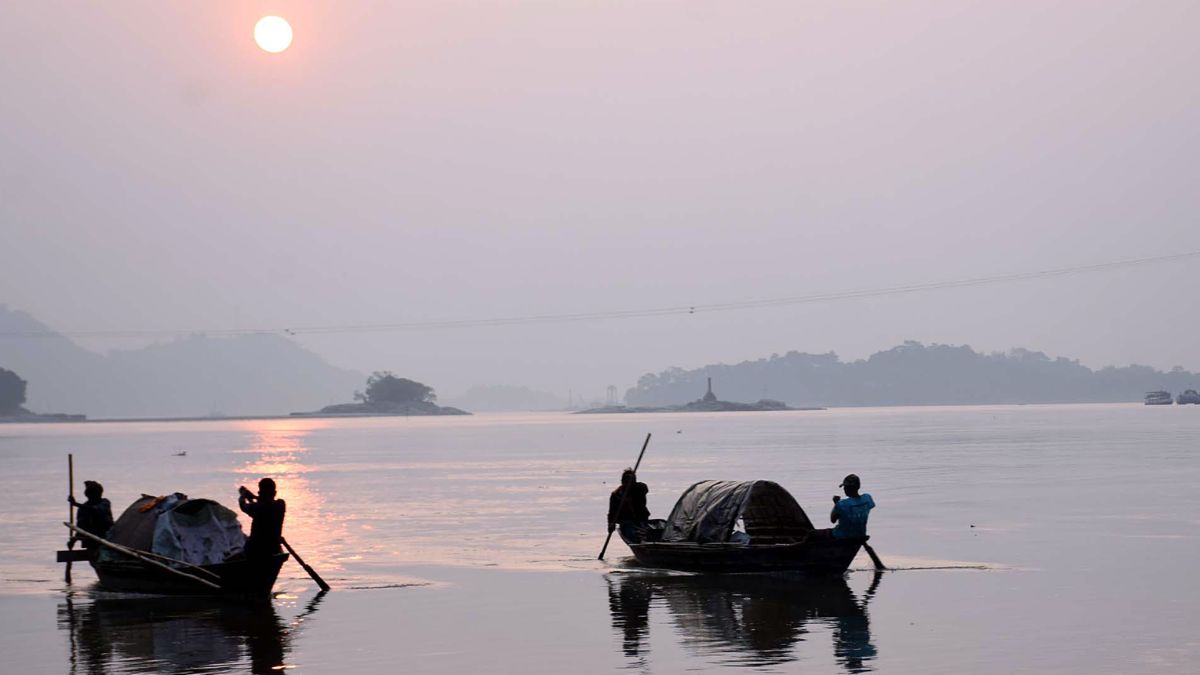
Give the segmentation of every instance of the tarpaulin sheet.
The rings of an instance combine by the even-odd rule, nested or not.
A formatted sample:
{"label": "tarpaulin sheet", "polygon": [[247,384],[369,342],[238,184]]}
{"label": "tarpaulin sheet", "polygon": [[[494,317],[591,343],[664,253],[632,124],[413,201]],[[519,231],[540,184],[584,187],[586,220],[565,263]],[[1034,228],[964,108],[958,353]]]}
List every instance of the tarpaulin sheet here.
{"label": "tarpaulin sheet", "polygon": [[[136,550],[147,551],[195,565],[203,565],[219,563],[244,549],[246,538],[235,513],[215,501],[204,499],[191,499],[180,493],[175,493],[164,498],[145,495],[128,507],[116,521],[109,535],[111,541]],[[122,554],[102,549],[101,557],[118,559],[123,558]]]}
{"label": "tarpaulin sheet", "polygon": [[720,481],[710,480],[697,483],[688,488],[677,502],[668,519],[663,541],[676,542],[727,542],[739,518],[744,518],[747,531],[753,532],[770,529],[811,530],[813,526],[796,501],[785,489],[772,481]]}
{"label": "tarpaulin sheet", "polygon": [[236,515],[233,511],[212,500],[189,500],[162,514],[156,523],[152,552],[196,565],[217,564],[244,550],[246,539]]}

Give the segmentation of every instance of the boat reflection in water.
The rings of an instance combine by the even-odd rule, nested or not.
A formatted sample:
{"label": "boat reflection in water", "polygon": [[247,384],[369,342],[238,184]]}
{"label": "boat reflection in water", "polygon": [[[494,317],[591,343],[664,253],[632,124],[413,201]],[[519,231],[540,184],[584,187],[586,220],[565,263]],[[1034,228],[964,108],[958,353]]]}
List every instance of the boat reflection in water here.
{"label": "boat reflection in water", "polygon": [[227,672],[278,673],[286,667],[294,636],[294,626],[315,610],[324,594],[318,594],[289,626],[283,622],[270,602],[239,604],[203,597],[122,596],[70,597],[58,607],[58,627],[70,632],[70,673],[170,672],[174,673]]}
{"label": "boat reflection in water", "polygon": [[831,631],[835,659],[849,673],[869,672],[877,651],[871,639],[867,605],[876,592],[883,573],[876,572],[870,586],[859,599],[843,577],[809,578],[792,575],[697,575],[611,574],[607,576],[610,608],[614,629],[621,637],[625,655],[643,662],[648,651],[651,607],[665,605],[678,630],[680,642],[688,651],[704,656],[736,659],[740,665],[759,667],[786,663],[800,658],[794,647],[806,639],[814,626],[827,626]]}

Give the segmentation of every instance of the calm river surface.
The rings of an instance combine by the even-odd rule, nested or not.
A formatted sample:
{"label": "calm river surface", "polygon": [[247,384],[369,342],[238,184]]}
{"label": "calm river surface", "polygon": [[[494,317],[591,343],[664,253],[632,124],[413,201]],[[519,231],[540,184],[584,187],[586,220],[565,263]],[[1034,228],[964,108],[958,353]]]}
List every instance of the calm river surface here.
{"label": "calm river surface", "polygon": [[[1200,582],[1200,406],[1083,405],[860,409],[803,412],[597,416],[530,414],[442,418],[0,425],[0,648],[6,673],[268,672],[282,664],[295,672],[518,673],[842,672],[925,673],[1184,673],[1200,668]],[[335,589],[320,596],[298,565],[285,566],[272,608],[255,610],[207,602],[135,598],[96,591],[90,568],[76,564],[74,586],[65,586],[53,552],[65,544],[66,453],[74,452],[76,478],[102,481],[117,513],[141,494],[178,491],[235,506],[237,486],[273,475],[289,508],[284,534]],[[869,524],[875,549],[894,570],[877,576],[862,555],[844,580],[815,584],[785,575],[696,576],[639,571],[616,540],[605,564],[594,560],[603,541],[607,495],[622,468],[632,463],[647,431],[655,433],[639,476],[649,484],[651,514],[664,518],[681,491],[696,480],[768,478],[788,487],[816,522],[824,522],[841,476],[855,471],[878,505]]]}

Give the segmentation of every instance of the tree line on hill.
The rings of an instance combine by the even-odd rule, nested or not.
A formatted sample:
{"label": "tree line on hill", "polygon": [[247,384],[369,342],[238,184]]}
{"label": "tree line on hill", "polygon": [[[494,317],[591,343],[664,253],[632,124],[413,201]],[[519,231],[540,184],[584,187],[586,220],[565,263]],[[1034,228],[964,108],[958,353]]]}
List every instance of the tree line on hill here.
{"label": "tree line on hill", "polygon": [[1200,376],[1178,367],[1166,372],[1145,366],[1105,367],[1095,371],[1073,360],[1018,348],[1005,353],[978,353],[969,347],[908,342],[858,361],[841,361],[835,353],[813,354],[794,352],[736,364],[717,364],[689,370],[676,367],[642,376],[636,386],[626,391],[626,404],[644,406],[670,405],[694,399],[705,390],[706,377],[711,377],[722,399],[744,401],[779,399],[793,406],[830,406],[913,405],[1140,401],[1146,391],[1162,389],[1175,392],[1200,387]]}
{"label": "tree line on hill", "polygon": [[17,373],[0,367],[0,416],[13,415],[24,411],[22,404],[25,403],[27,383]]}

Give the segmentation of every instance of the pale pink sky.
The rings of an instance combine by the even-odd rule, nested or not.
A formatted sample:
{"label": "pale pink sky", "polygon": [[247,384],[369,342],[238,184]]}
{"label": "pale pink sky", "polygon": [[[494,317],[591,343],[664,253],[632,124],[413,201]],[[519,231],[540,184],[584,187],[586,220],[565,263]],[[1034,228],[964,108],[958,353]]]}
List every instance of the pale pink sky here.
{"label": "pale pink sky", "polygon": [[[621,2],[51,2],[9,2],[0,21],[0,300],[63,330],[179,329],[418,321],[636,308],[794,295],[1041,269],[1200,249],[1200,76],[1200,3],[1179,1],[1137,2]],[[646,371],[763,356],[793,349],[861,356],[907,339],[970,344],[983,351],[1022,346],[1080,358],[1090,366],[1133,362],[1200,369],[1196,260],[1151,267],[991,287],[693,317],[299,338],[334,363],[364,370],[387,368],[434,383],[448,396],[475,384],[504,382],[560,391],[625,387]],[[293,22],[296,43],[282,55],[265,55],[251,41],[254,21],[273,12]]]}

